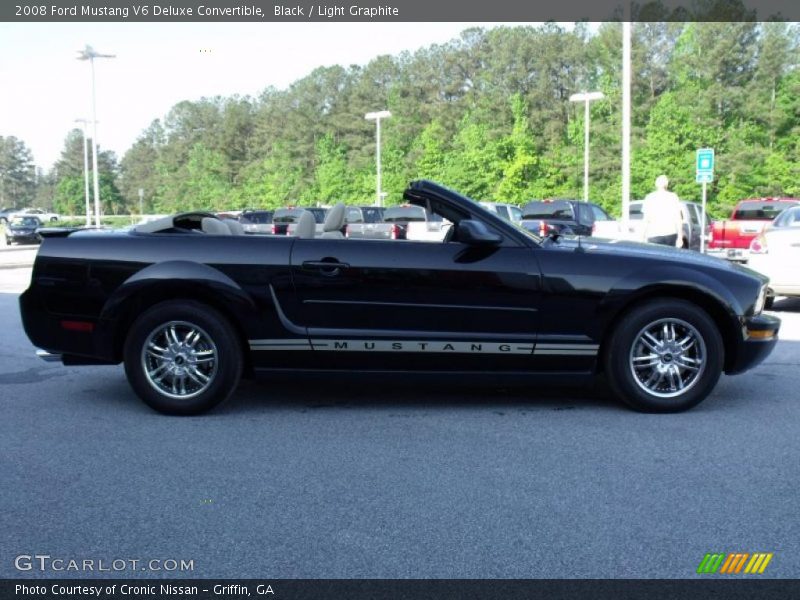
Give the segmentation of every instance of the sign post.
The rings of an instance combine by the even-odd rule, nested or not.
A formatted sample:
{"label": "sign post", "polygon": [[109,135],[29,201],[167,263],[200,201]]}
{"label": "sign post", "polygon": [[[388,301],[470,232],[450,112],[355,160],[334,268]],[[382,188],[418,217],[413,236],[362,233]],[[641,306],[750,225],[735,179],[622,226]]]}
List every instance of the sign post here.
{"label": "sign post", "polygon": [[702,148],[697,150],[696,155],[696,182],[702,184],[701,242],[700,249],[701,253],[705,253],[706,210],[707,198],[707,184],[713,181],[714,177],[714,164],[715,156],[713,148]]}

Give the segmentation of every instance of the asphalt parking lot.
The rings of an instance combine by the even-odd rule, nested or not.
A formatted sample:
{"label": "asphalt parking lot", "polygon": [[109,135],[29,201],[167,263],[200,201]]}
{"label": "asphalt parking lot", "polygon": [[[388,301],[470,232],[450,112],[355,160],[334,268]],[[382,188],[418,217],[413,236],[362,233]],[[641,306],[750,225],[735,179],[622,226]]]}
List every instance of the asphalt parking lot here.
{"label": "asphalt parking lot", "polygon": [[[691,577],[706,552],[774,552],[766,577],[797,577],[800,573],[800,520],[797,515],[800,465],[800,300],[779,300],[775,309],[784,322],[781,343],[767,362],[748,374],[723,378],[712,396],[691,412],[674,415],[642,415],[627,410],[595,390],[491,386],[481,388],[394,381],[368,386],[359,381],[246,381],[231,401],[212,414],[188,419],[156,415],[132,394],[121,367],[64,367],[39,361],[21,328],[17,300],[30,269],[0,269],[0,313],[3,322],[0,350],[0,497],[4,533],[0,538],[0,577],[86,575],[80,573],[18,572],[13,559],[20,554],[44,554],[66,559],[193,559],[192,577],[396,577],[432,578]],[[115,575],[157,577],[165,572],[124,572]]]}

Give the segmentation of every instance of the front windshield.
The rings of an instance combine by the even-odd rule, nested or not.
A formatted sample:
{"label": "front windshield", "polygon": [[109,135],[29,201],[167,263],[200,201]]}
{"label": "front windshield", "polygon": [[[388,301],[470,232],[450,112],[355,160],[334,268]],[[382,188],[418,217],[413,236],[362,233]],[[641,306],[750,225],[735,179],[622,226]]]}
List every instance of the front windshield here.
{"label": "front windshield", "polygon": [[800,226],[800,207],[794,207],[782,212],[774,222],[774,227],[796,227]]}
{"label": "front windshield", "polygon": [[[523,217],[521,209],[512,206],[512,211],[515,210],[519,213],[518,220],[509,221],[504,219],[505,222],[513,227],[538,244],[543,242],[544,238],[538,235],[529,229],[526,228],[521,221]],[[463,198],[473,203],[473,205],[481,210],[485,213],[497,217],[497,216],[488,209],[484,204],[466,196],[458,194]]]}

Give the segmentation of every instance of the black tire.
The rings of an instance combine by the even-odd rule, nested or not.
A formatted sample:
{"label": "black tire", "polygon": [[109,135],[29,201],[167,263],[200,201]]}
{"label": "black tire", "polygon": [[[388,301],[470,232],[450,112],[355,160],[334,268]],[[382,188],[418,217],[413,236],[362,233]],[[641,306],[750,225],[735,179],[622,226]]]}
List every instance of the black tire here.
{"label": "black tire", "polygon": [[775,295],[767,295],[765,299],[764,308],[765,309],[770,311],[773,307],[775,299]]}
{"label": "black tire", "polygon": [[[164,414],[179,415],[196,415],[207,411],[222,403],[233,393],[241,377],[243,360],[241,346],[234,330],[226,318],[216,310],[204,304],[187,300],[162,302],[150,308],[135,321],[127,335],[124,347],[125,372],[130,384],[139,397],[152,408]],[[147,353],[144,346],[152,341],[157,349]],[[197,333],[197,339],[188,335],[193,331]]]}
{"label": "black tire", "polygon": [[51,223],[54,223],[58,221],[58,218],[56,217],[51,217],[50,220]]}
{"label": "black tire", "polygon": [[[721,374],[724,362],[724,348],[722,338],[716,324],[702,308],[690,302],[677,299],[666,299],[646,302],[631,309],[620,321],[605,346],[604,365],[609,385],[617,397],[637,411],[666,413],[683,411],[698,405],[713,390]],[[662,344],[647,346],[653,342],[644,335],[646,331],[656,339],[664,340]],[[664,325],[671,329],[672,337],[664,329]],[[685,339],[686,349],[677,343]]]}

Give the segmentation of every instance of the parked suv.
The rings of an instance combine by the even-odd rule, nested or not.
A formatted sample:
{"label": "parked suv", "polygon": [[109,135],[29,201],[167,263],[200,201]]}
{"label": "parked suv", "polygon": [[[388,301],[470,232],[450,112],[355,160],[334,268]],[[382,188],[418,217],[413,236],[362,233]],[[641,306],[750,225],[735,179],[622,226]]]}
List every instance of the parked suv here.
{"label": "parked suv", "polygon": [[553,232],[565,235],[575,235],[588,236],[592,235],[595,221],[610,221],[611,217],[599,206],[593,203],[579,200],[561,199],[546,200],[529,202],[522,208],[523,218],[521,225],[527,229],[541,236],[545,236]]}

